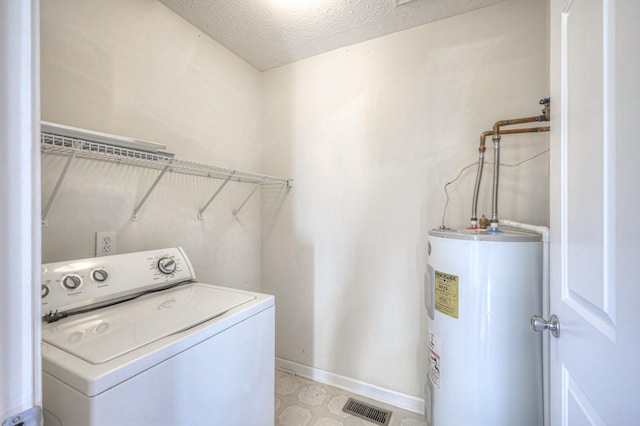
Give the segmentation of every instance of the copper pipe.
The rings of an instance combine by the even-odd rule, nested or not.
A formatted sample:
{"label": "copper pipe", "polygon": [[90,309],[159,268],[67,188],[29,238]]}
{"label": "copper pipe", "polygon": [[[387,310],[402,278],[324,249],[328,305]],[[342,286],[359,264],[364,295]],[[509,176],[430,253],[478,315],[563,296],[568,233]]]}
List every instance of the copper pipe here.
{"label": "copper pipe", "polygon": [[493,130],[494,134],[500,134],[500,127],[511,125],[527,123],[536,122],[547,121],[545,115],[539,115],[541,116],[536,116],[521,118],[504,120],[498,121],[494,123]]}
{"label": "copper pipe", "polygon": [[548,126],[543,126],[539,127],[528,128],[514,129],[509,129],[501,130],[500,133],[502,135],[508,134],[527,133],[542,132],[546,132],[550,131],[550,127]]}
{"label": "copper pipe", "polygon": [[486,138],[493,135],[494,147],[494,181],[492,221],[497,228],[497,192],[499,173],[499,143],[501,138],[500,134],[511,134],[541,132],[546,132],[550,130],[550,126],[543,126],[527,128],[507,129],[501,130],[500,128],[504,126],[519,124],[545,121],[549,121],[550,116],[549,99],[544,99],[539,102],[543,105],[542,115],[529,117],[497,121],[494,125],[493,130],[486,131],[481,134],[480,139],[478,167],[472,203],[472,208],[471,227],[476,228],[478,223],[477,214],[477,206],[480,186],[484,163],[484,153],[486,150]]}
{"label": "copper pipe", "polygon": [[486,150],[485,144],[486,138],[487,136],[491,136],[495,133],[494,132],[490,130],[482,133],[480,137],[480,145],[479,150],[484,151]]}
{"label": "copper pipe", "polygon": [[[546,132],[550,130],[550,126],[542,126],[540,127],[509,129],[502,130],[499,132],[501,135],[506,134],[528,133],[537,132]],[[486,150],[485,142],[487,137],[494,135],[494,131],[489,130],[482,133],[480,137],[480,143],[479,150],[484,151]]]}
{"label": "copper pipe", "polygon": [[[550,126],[540,126],[540,127],[509,129],[500,130],[499,135],[509,134],[528,133],[541,132],[545,132],[550,131]],[[495,132],[489,130],[482,133],[480,137],[480,143],[479,150],[483,151],[487,150],[486,149],[485,143],[488,136],[493,136]]]}

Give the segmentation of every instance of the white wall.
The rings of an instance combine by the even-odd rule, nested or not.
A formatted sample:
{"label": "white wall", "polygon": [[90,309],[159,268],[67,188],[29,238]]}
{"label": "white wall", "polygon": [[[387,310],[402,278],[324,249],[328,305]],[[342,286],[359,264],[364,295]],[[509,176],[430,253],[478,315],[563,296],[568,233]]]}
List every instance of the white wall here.
{"label": "white wall", "polygon": [[[426,339],[423,284],[428,230],[439,225],[445,198],[442,185],[454,178],[462,167],[477,160],[479,135],[497,120],[540,114],[538,100],[548,94],[546,2],[513,1],[328,53],[264,73],[264,172],[295,177],[295,186],[288,197],[277,191],[263,193],[262,265],[263,291],[277,295],[277,356],[295,362],[421,398],[426,369]],[[500,217],[538,224],[548,224],[548,158],[547,154],[515,169],[501,169]],[[450,187],[451,200],[446,223],[450,226],[466,226],[470,213],[474,170]],[[511,164],[548,148],[547,135],[504,136],[502,160]],[[490,167],[486,170],[479,211],[490,217]]]}
{"label": "white wall", "polygon": [[[181,159],[249,171],[260,171],[262,154],[261,137],[262,77],[260,73],[186,22],[155,0],[47,0],[42,2],[42,120],[163,143]],[[235,221],[232,211],[253,187],[231,182],[207,210],[203,221],[197,220],[197,213],[221,182],[178,174],[168,174],[138,214],[139,222],[130,221],[133,210],[157,175],[156,171],[85,160],[75,160],[48,217],[49,225],[42,230],[44,262],[94,256],[94,231],[117,231],[117,251],[123,252],[182,245],[190,256],[200,280],[256,290],[260,285],[260,194],[250,201]],[[44,206],[66,159],[44,154],[42,180]]]}

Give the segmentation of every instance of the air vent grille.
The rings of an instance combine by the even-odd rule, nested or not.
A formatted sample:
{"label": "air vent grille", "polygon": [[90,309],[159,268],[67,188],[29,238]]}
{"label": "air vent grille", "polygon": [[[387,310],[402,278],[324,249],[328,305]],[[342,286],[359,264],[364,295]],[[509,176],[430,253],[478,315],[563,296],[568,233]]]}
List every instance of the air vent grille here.
{"label": "air vent grille", "polygon": [[381,409],[369,404],[351,398],[350,397],[343,408],[343,411],[378,425],[387,426],[389,424],[392,413],[391,411]]}

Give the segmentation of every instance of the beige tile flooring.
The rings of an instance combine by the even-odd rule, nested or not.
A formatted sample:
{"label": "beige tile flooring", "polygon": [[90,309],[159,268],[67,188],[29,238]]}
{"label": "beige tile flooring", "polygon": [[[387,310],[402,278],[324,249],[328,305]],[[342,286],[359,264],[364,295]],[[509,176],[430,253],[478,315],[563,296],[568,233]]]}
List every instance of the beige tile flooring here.
{"label": "beige tile flooring", "polygon": [[375,424],[343,412],[342,408],[350,396],[364,402],[370,403],[382,409],[392,411],[390,426],[426,426],[424,416],[371,400],[367,398],[304,378],[283,370],[276,370],[275,391],[275,426],[371,426]]}

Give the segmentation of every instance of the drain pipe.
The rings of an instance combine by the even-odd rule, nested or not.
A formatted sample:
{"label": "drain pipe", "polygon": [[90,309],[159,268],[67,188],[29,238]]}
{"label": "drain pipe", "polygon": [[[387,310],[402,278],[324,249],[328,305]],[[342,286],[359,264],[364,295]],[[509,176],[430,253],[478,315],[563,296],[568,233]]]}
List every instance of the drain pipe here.
{"label": "drain pipe", "polygon": [[[502,220],[502,224],[509,227],[535,232],[541,235],[543,246],[543,265],[542,288],[542,314],[544,318],[549,318],[550,314],[550,228],[543,226],[539,226],[521,223],[509,220]],[[542,382],[543,388],[543,425],[550,425],[550,414],[549,410],[550,406],[550,354],[549,350],[550,344],[550,333],[542,333],[542,366],[543,378]]]}

